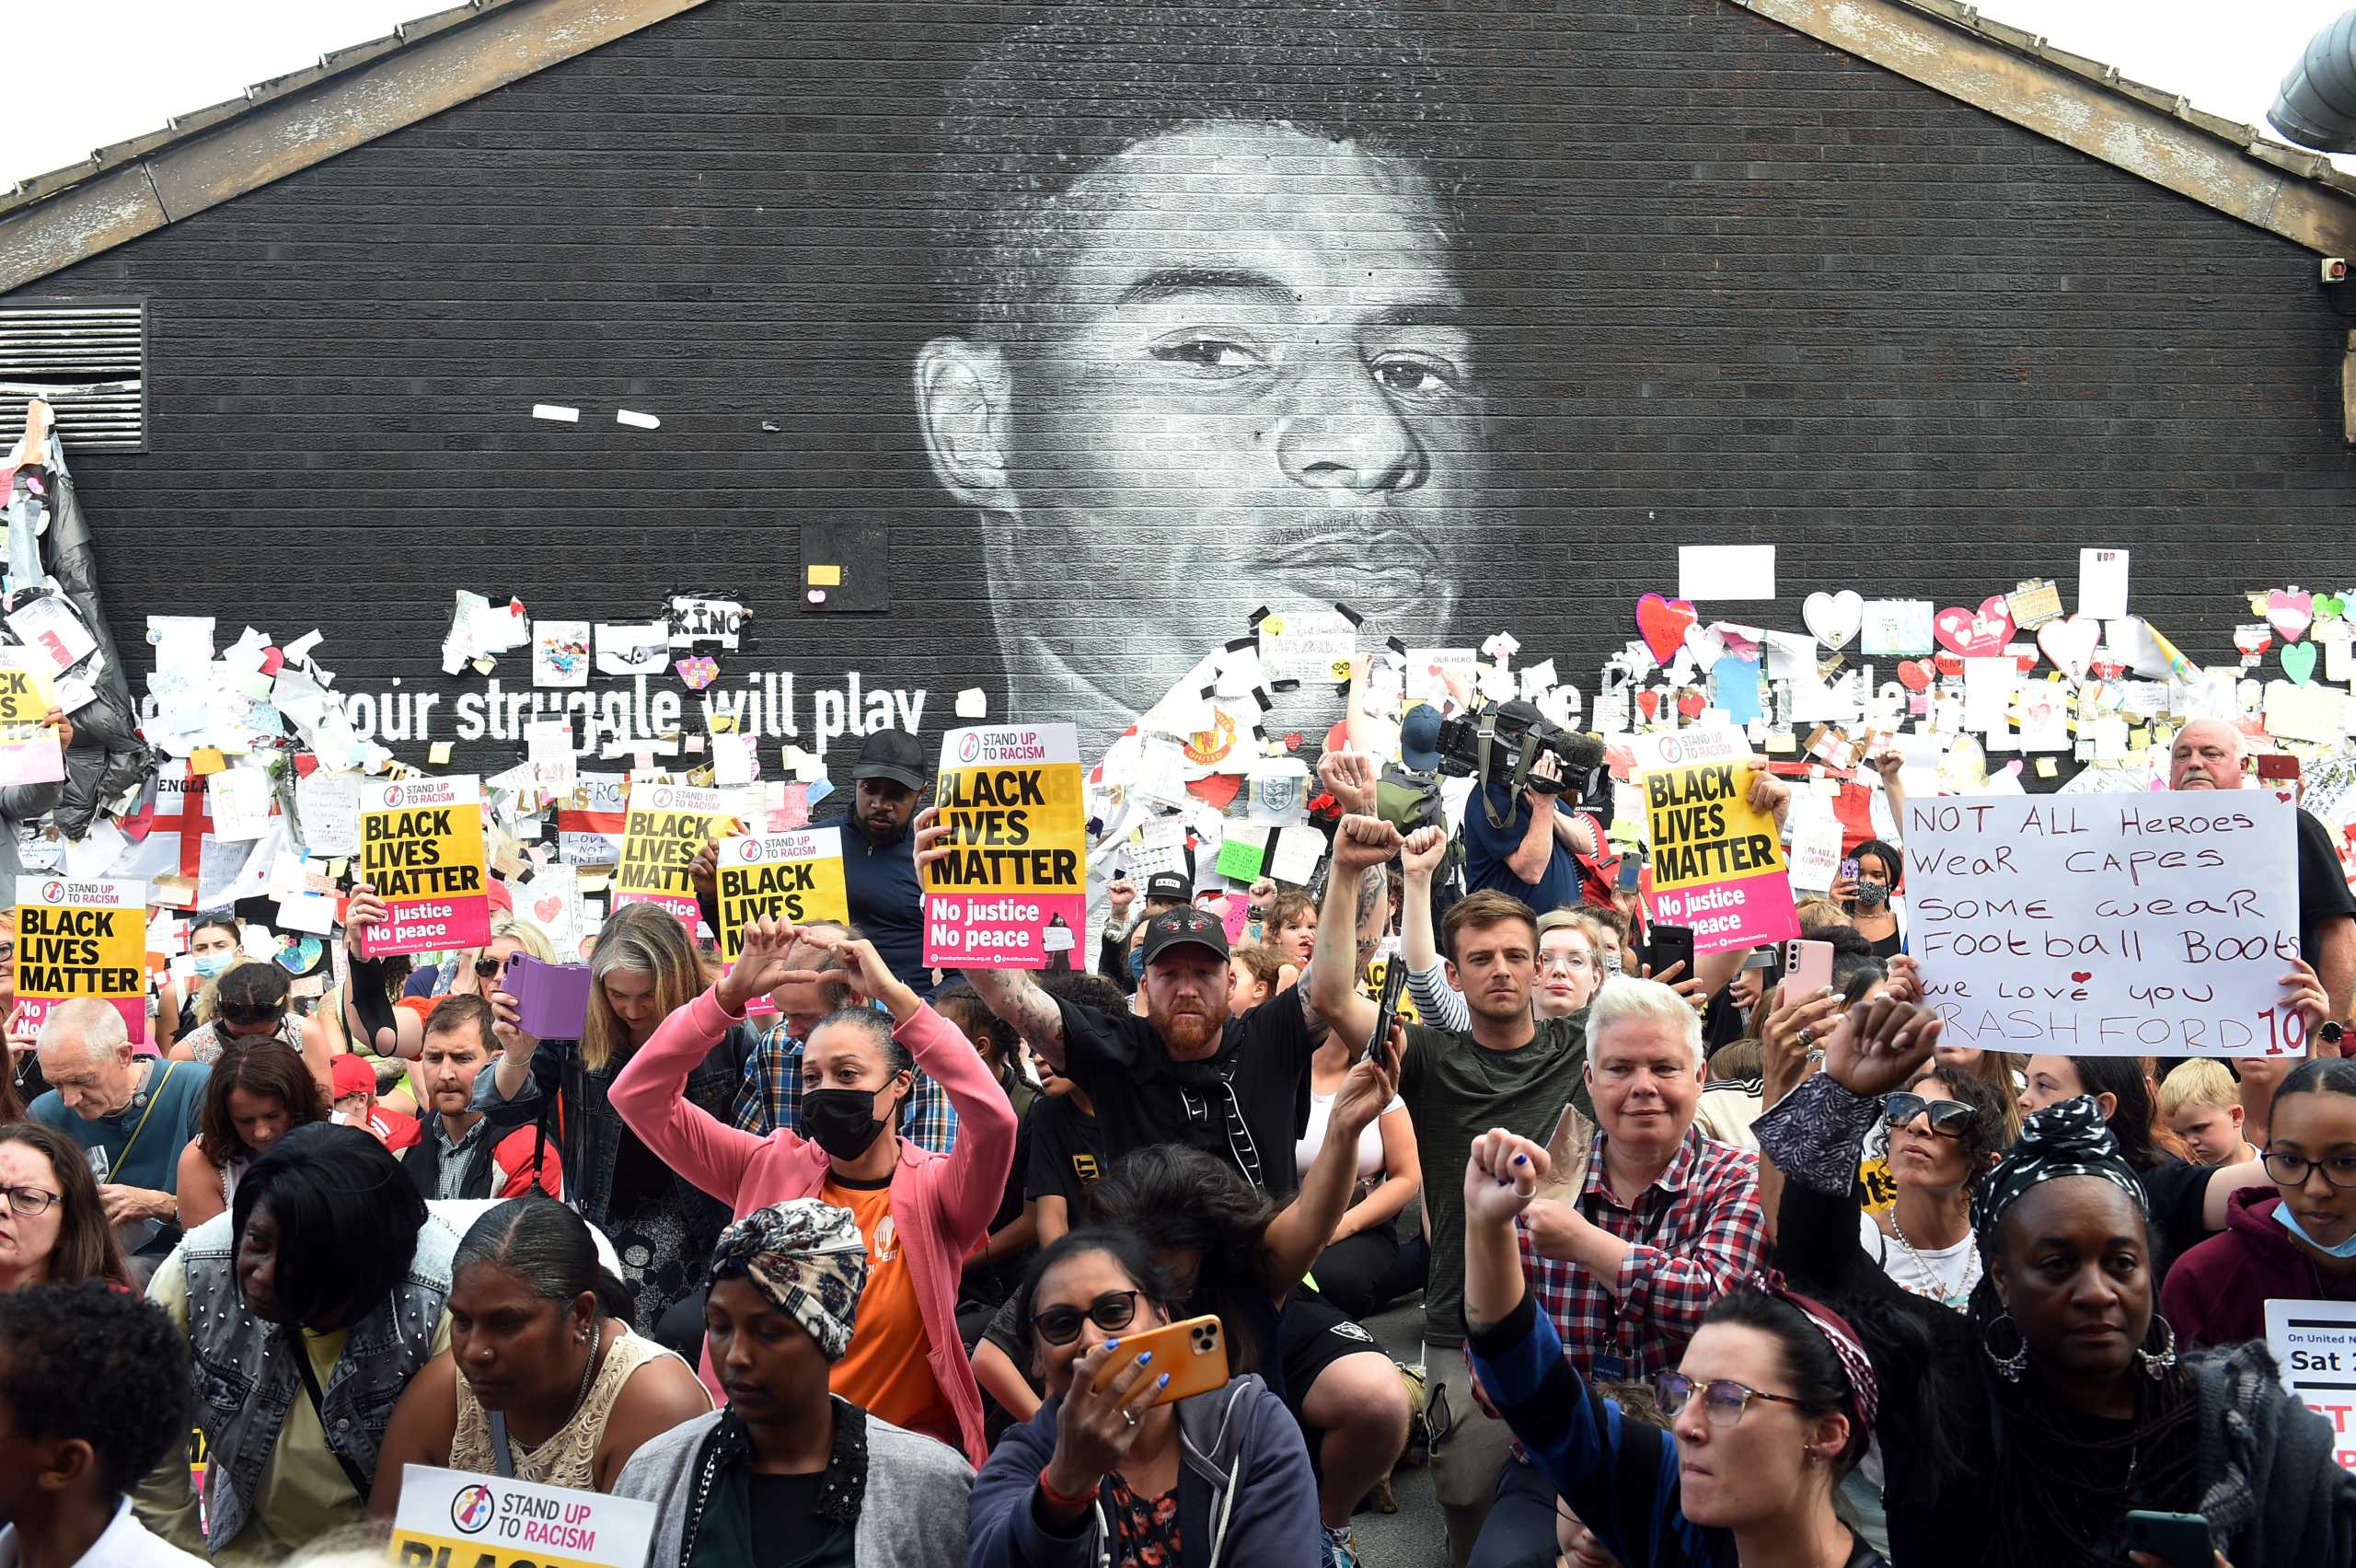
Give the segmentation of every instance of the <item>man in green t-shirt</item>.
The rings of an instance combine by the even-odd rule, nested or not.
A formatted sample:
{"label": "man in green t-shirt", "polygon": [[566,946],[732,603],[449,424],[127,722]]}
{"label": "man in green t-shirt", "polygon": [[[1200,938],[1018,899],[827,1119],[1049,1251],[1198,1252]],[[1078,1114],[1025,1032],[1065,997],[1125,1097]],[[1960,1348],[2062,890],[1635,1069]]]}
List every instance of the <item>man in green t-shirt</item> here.
{"label": "man in green t-shirt", "polygon": [[[1431,1249],[1424,1339],[1434,1485],[1447,1516],[1452,1561],[1461,1568],[1479,1533],[1511,1435],[1473,1401],[1462,1354],[1462,1174],[1473,1138],[1496,1126],[1544,1144],[1567,1102],[1592,1115],[1581,1071],[1586,1059],[1585,1011],[1542,1020],[1533,1014],[1537,945],[1536,913],[1508,894],[1481,891],[1452,905],[1438,934],[1450,984],[1461,991],[1472,1018],[1464,1032],[1411,1026],[1398,1086],[1415,1131]],[[1349,965],[1326,962],[1324,932],[1351,929],[1354,893],[1362,871],[1400,854],[1407,878],[1403,919],[1429,919],[1429,882],[1447,847],[1444,830],[1428,826],[1403,838],[1396,828],[1373,817],[1351,815],[1336,830],[1317,957],[1309,972],[1312,1005],[1347,1041],[1364,1040],[1375,1027],[1377,1004],[1349,986]]]}
{"label": "man in green t-shirt", "polygon": [[167,1061],[135,1055],[121,1013],[108,1001],[81,997],[52,1005],[42,1022],[37,1043],[41,1069],[52,1088],[28,1108],[32,1118],[64,1133],[87,1151],[103,1150],[106,1161],[98,1191],[108,1219],[119,1227],[131,1251],[144,1251],[178,1236],[178,1162],[186,1145],[195,1136],[210,1067],[191,1061]]}

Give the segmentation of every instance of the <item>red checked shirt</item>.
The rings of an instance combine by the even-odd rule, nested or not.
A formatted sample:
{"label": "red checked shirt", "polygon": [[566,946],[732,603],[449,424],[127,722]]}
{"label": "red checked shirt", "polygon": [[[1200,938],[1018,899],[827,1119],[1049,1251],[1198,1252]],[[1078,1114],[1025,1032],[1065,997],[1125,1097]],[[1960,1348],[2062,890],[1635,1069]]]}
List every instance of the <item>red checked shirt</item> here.
{"label": "red checked shirt", "polygon": [[1604,1135],[1599,1131],[1576,1208],[1585,1218],[1631,1246],[1619,1270],[1617,1297],[1577,1264],[1537,1256],[1526,1228],[1518,1227],[1523,1267],[1539,1306],[1553,1317],[1569,1360],[1590,1380],[1649,1379],[1658,1370],[1672,1368],[1712,1301],[1750,1276],[1761,1265],[1767,1245],[1754,1151],[1716,1142],[1690,1130],[1664,1171],[1626,1206],[1605,1185]]}

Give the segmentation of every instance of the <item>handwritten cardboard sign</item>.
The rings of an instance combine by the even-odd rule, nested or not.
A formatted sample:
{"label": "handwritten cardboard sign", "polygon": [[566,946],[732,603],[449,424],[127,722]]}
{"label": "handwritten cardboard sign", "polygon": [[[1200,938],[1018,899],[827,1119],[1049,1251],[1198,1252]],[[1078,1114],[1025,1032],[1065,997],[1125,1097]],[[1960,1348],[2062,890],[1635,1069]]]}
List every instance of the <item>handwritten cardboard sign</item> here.
{"label": "handwritten cardboard sign", "polygon": [[1259,651],[1269,678],[1277,680],[1291,679],[1309,684],[1336,684],[1348,680],[1357,645],[1357,626],[1337,609],[1293,611],[1271,614],[1262,619],[1258,628]]}
{"label": "handwritten cardboard sign", "polygon": [[732,964],[742,955],[745,928],[764,917],[800,925],[826,918],[849,924],[839,828],[831,827],[730,837],[722,843],[717,870],[722,957]]}
{"label": "handwritten cardboard sign", "polygon": [[146,1039],[144,953],[146,921],[144,883],[135,879],[79,880],[53,875],[29,874],[17,877],[15,892],[17,925],[17,996],[26,1009],[28,1027],[36,1026],[56,1002],[81,997],[110,1000],[122,1016],[133,1041]]}
{"label": "handwritten cardboard sign", "polygon": [[489,1475],[410,1464],[404,1467],[400,1500],[391,1541],[390,1562],[405,1568],[645,1568],[658,1510],[650,1503]]}
{"label": "handwritten cardboard sign", "polygon": [[1927,1001],[1946,1020],[1945,1043],[1972,1048],[2076,1055],[2240,1055],[2304,1053],[2304,1025],[2281,1012],[2279,977],[2300,954],[2292,808],[2262,791],[1965,797],[1907,801],[1904,833],[1910,951],[1923,965]]}
{"label": "handwritten cardboard sign", "polygon": [[2333,1424],[2335,1460],[2344,1469],[2356,1469],[2356,1302],[2273,1298],[2265,1303],[2268,1343],[2277,1361],[2285,1389]]}
{"label": "handwritten cardboard sign", "polygon": [[615,906],[635,902],[657,902],[692,930],[700,917],[689,867],[705,844],[735,832],[741,792],[669,784],[641,784],[630,787],[618,862],[613,884]]}
{"label": "handwritten cardboard sign", "polygon": [[364,955],[371,958],[475,947],[489,940],[490,904],[479,779],[470,775],[391,781],[369,780],[360,791],[361,874],[387,905],[387,917],[366,931]]}
{"label": "handwritten cardboard sign", "polygon": [[29,649],[0,647],[0,786],[58,781],[64,778],[64,764],[58,731],[42,724],[43,716],[56,704],[50,686],[47,662]]}
{"label": "handwritten cardboard sign", "polygon": [[1747,803],[1754,770],[1746,757],[1657,770],[1639,775],[1653,850],[1652,916],[1657,923],[1692,928],[1697,956],[1778,940],[1796,935],[1789,878],[1775,821]]}
{"label": "handwritten cardboard sign", "polygon": [[925,870],[924,963],[941,966],[1036,969],[1069,963],[1071,939],[1050,945],[1050,931],[1078,931],[1085,925],[1086,822],[1075,727],[1068,723],[976,727],[951,731],[944,736],[937,802],[953,853]]}

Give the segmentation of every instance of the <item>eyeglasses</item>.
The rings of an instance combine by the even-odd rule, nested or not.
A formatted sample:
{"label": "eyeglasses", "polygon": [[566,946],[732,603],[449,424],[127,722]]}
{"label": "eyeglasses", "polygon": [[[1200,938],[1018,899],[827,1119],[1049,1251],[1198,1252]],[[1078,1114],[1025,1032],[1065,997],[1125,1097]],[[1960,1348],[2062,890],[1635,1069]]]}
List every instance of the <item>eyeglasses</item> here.
{"label": "eyeglasses", "polygon": [[489,979],[500,975],[507,965],[508,960],[477,956],[472,964],[474,974],[480,978]]}
{"label": "eyeglasses", "polygon": [[1681,1412],[1697,1391],[1703,1395],[1704,1416],[1712,1426],[1729,1427],[1738,1423],[1752,1398],[1799,1406],[1803,1401],[1796,1398],[1758,1390],[1738,1381],[1720,1379],[1699,1385],[1680,1372],[1665,1371],[1657,1374],[1654,1382],[1657,1401],[1663,1417],[1672,1420]]}
{"label": "eyeglasses", "polygon": [[2295,1154],[2269,1152],[2262,1156],[2261,1163],[2269,1178],[2282,1185],[2295,1187],[2304,1185],[2312,1170],[2320,1167],[2328,1184],[2336,1188],[2356,1189],[2356,1156],[2334,1156],[2320,1161],[2313,1161]]}
{"label": "eyeglasses", "polygon": [[1931,1131],[1935,1135],[1954,1139],[1961,1139],[1977,1115],[1972,1106],[1952,1100],[1929,1098],[1911,1092],[1889,1093],[1885,1100],[1887,1124],[1894,1127],[1905,1126],[1920,1116],[1928,1114]]}
{"label": "eyeglasses", "polygon": [[18,1215],[29,1217],[40,1216],[63,1199],[59,1193],[29,1187],[0,1187],[0,1198],[5,1198],[11,1209]]}
{"label": "eyeglasses", "polygon": [[1034,1334],[1045,1343],[1059,1346],[1074,1342],[1080,1332],[1083,1320],[1091,1320],[1110,1333],[1126,1328],[1134,1320],[1138,1290],[1106,1292],[1096,1298],[1085,1310],[1072,1306],[1055,1306],[1034,1315],[1030,1324]]}

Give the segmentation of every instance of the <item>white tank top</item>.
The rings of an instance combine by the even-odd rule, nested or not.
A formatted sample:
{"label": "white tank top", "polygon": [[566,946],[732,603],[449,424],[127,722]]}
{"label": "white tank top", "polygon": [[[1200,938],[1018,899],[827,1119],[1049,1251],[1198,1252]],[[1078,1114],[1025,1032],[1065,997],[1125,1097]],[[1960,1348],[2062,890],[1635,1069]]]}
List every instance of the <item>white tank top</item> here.
{"label": "white tank top", "polygon": [[[1403,1100],[1395,1096],[1380,1115],[1363,1130],[1359,1137],[1356,1174],[1357,1190],[1361,1195],[1385,1178],[1385,1163],[1380,1124],[1382,1117],[1403,1109]],[[1313,1094],[1304,1135],[1296,1143],[1297,1176],[1304,1176],[1322,1148],[1336,1094]]]}

